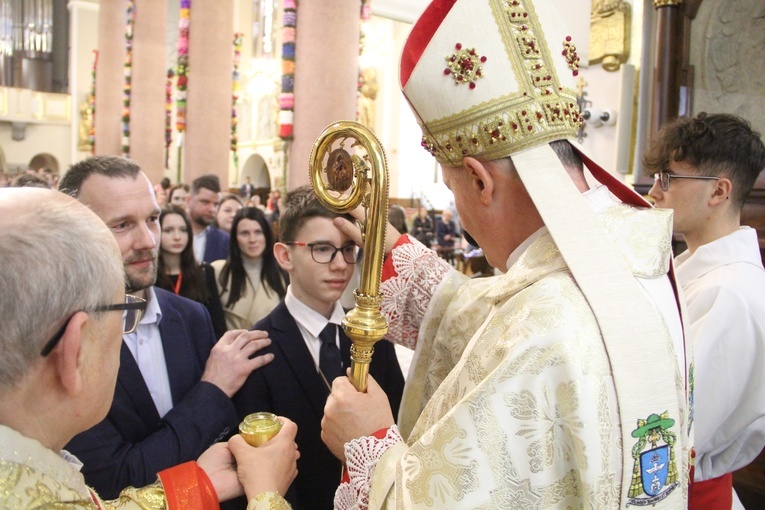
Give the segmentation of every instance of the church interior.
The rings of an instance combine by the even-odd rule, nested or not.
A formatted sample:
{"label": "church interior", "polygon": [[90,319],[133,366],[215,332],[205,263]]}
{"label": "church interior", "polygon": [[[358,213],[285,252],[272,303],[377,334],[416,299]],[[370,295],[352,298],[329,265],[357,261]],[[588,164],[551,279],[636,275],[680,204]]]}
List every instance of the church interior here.
{"label": "church interior", "polygon": [[[29,170],[60,178],[70,165],[91,155],[123,155],[136,161],[153,182],[189,183],[200,175],[212,173],[233,191],[249,180],[264,203],[272,191],[284,192],[309,183],[309,159],[315,140],[325,127],[338,120],[353,120],[372,130],[384,149],[389,177],[389,203],[402,206],[410,223],[421,206],[439,212],[454,206],[434,159],[421,146],[421,131],[400,92],[398,68],[400,52],[412,24],[428,3],[421,0],[0,0],[0,187]],[[765,4],[759,0],[551,0],[566,14],[580,59],[577,101],[586,118],[574,143],[610,172],[645,196],[654,180],[641,172],[641,154],[656,131],[667,120],[704,111],[732,113],[750,120],[755,130],[765,134]],[[765,495],[765,456],[735,475],[736,490],[747,508],[758,508]],[[760,176],[744,210],[742,221],[758,230],[761,252],[765,245],[765,177]]]}

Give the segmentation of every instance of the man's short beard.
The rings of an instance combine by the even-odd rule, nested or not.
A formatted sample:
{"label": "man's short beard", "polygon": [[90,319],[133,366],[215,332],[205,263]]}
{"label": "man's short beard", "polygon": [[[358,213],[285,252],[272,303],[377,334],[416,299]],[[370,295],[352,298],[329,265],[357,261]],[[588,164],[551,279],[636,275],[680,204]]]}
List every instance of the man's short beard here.
{"label": "man's short beard", "polygon": [[[136,292],[150,287],[154,285],[157,278],[158,262],[157,255],[152,251],[143,251],[135,254],[129,259],[125,261],[125,270],[126,292]],[[143,259],[148,257],[152,258],[151,273],[143,272],[136,276],[132,276],[128,270],[128,265],[134,261]]]}
{"label": "man's short beard", "polygon": [[154,276],[150,283],[146,284],[143,282],[136,281],[136,279],[131,278],[126,275],[126,285],[125,289],[126,293],[132,293],[143,290],[150,287],[154,285],[156,281],[156,271]]}
{"label": "man's short beard", "polygon": [[202,226],[206,227],[210,225],[214,222],[214,219],[208,221],[203,215],[199,215],[195,217],[192,217],[193,221]]}

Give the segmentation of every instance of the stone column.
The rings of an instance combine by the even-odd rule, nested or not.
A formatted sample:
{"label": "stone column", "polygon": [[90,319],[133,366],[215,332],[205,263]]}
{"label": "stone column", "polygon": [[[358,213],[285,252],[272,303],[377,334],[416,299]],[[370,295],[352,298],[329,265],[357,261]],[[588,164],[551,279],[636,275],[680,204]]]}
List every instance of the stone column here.
{"label": "stone column", "polygon": [[136,0],[136,11],[133,39],[133,63],[130,128],[130,157],[137,162],[153,183],[157,183],[163,178],[164,162],[165,94],[166,71],[168,64],[165,58],[167,11],[166,0]]}
{"label": "stone column", "polygon": [[121,149],[124,73],[123,68],[125,54],[125,34],[127,1],[123,0],[101,0],[99,5],[98,40],[99,55],[96,78],[95,150],[96,155],[121,155]]}
{"label": "stone column", "polygon": [[212,173],[219,176],[222,188],[228,189],[228,170],[230,158],[231,104],[232,90],[233,40],[233,0],[193,0],[191,6],[189,44],[189,68],[187,106],[187,123],[183,153],[183,181],[189,183],[202,174]]}
{"label": "stone column", "polygon": [[655,34],[655,61],[650,130],[649,136],[653,136],[663,124],[672,119],[677,117],[679,110],[680,81],[682,64],[682,40],[683,35],[682,14],[683,0],[653,0],[656,11]]}
{"label": "stone column", "polygon": [[314,1],[300,2],[297,13],[296,52],[294,93],[295,97],[294,116],[294,138],[290,148],[287,175],[287,190],[309,183],[308,161],[314,141],[325,127],[336,120],[355,120],[358,76],[358,62],[360,19],[360,0],[334,0],[330,2]]}

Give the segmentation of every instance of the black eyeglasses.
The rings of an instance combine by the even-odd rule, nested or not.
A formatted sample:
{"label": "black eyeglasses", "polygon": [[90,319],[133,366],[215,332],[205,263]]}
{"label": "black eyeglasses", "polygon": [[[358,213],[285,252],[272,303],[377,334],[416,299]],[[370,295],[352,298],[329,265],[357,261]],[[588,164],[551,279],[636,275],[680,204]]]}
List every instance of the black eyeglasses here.
{"label": "black eyeglasses", "polygon": [[707,176],[683,175],[670,174],[663,171],[660,171],[653,175],[655,182],[659,182],[662,191],[668,191],[669,189],[671,179],[685,179],[708,180],[719,180],[719,177]]}
{"label": "black eyeglasses", "polygon": [[328,264],[332,262],[338,252],[341,252],[345,262],[349,264],[357,264],[360,260],[361,252],[358,246],[351,244],[338,248],[331,244],[326,242],[320,242],[308,243],[295,241],[284,244],[290,245],[305,246],[310,247],[313,260],[318,263],[323,264]]}
{"label": "black eyeglasses", "polygon": [[[125,303],[99,306],[89,312],[114,311],[118,310],[123,311],[122,321],[123,323],[123,335],[134,332],[143,316],[147,306],[147,303],[144,299],[130,295],[125,295]],[[40,353],[43,357],[48,355],[62,338],[66,329],[74,314],[72,314],[64,323],[60,329],[46,342]]]}

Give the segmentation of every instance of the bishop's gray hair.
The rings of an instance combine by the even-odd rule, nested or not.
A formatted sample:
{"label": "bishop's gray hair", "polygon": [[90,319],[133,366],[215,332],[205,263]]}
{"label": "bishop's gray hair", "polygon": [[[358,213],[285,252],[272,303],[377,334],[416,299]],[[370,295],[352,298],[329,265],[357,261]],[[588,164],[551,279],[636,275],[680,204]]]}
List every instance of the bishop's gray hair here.
{"label": "bishop's gray hair", "polygon": [[74,199],[56,191],[34,188],[0,188],[0,295],[3,301],[0,312],[0,388],[9,388],[16,384],[40,358],[40,352],[45,342],[77,311],[88,311],[100,305],[112,304],[115,295],[124,285],[124,268],[116,241],[103,222],[87,208]]}

